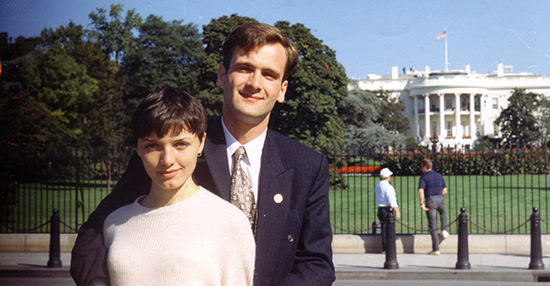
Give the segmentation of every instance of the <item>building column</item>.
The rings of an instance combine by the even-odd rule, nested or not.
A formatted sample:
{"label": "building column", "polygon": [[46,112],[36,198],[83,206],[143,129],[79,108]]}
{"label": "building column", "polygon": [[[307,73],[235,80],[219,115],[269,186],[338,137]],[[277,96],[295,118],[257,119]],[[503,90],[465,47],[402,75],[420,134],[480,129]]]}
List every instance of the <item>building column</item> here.
{"label": "building column", "polygon": [[418,101],[418,97],[416,94],[414,97],[414,105],[413,109],[414,113],[414,118],[415,138],[418,139],[420,138],[419,127],[419,120]]}
{"label": "building column", "polygon": [[479,97],[479,122],[480,122],[479,126],[481,130],[479,130],[479,135],[482,139],[484,135],[485,137],[485,109],[487,105],[485,102],[487,99],[487,95],[485,94],[480,94]]}
{"label": "building column", "polygon": [[446,137],[445,122],[445,118],[444,109],[445,111],[444,104],[444,94],[438,94],[439,98],[439,138],[438,138],[440,142]]}
{"label": "building column", "polygon": [[459,140],[463,139],[462,138],[462,131],[460,117],[460,108],[461,110],[460,101],[460,95],[461,94],[457,93],[455,95],[455,138]]}
{"label": "building column", "polygon": [[470,126],[469,130],[470,134],[469,134],[471,138],[475,140],[476,134],[475,115],[475,95],[474,93],[470,93],[470,100],[469,104],[470,108],[469,117],[469,122]]}
{"label": "building column", "polygon": [[425,94],[424,96],[425,116],[425,126],[424,141],[429,141],[430,133],[430,107],[429,94]]}

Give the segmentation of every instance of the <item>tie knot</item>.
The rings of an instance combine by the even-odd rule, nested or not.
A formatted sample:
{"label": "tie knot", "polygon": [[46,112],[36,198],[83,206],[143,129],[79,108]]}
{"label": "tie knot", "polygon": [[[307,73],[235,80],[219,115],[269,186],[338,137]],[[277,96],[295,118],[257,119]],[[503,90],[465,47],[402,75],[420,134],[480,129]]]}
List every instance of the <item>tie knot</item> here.
{"label": "tie knot", "polygon": [[232,156],[234,161],[240,161],[246,154],[246,150],[245,152],[244,146],[240,146],[233,154]]}

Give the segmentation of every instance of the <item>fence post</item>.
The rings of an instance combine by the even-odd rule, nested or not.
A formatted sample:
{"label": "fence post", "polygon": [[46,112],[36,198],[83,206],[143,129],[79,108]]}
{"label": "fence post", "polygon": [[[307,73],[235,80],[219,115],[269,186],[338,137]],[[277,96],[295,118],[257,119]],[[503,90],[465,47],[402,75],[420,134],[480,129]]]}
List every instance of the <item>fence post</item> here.
{"label": "fence post", "polygon": [[530,256],[531,260],[529,264],[529,269],[545,269],[544,264],[542,260],[541,234],[540,216],[538,212],[538,208],[534,206],[533,210],[533,214],[531,216],[531,241]]}
{"label": "fence post", "polygon": [[50,243],[50,248],[49,259],[47,263],[47,267],[52,268],[57,268],[62,267],[62,263],[60,259],[60,221],[58,209],[54,209],[53,214],[51,218]]}
{"label": "fence post", "polygon": [[470,269],[471,265],[469,261],[469,256],[468,233],[468,218],[464,211],[466,211],[464,207],[461,208],[461,213],[458,218],[458,244],[456,269]]}
{"label": "fence post", "polygon": [[388,213],[388,217],[386,229],[386,260],[384,264],[384,269],[398,269],[399,267],[398,263],[396,259],[396,244],[395,221],[395,216],[393,208],[390,208],[390,212]]}

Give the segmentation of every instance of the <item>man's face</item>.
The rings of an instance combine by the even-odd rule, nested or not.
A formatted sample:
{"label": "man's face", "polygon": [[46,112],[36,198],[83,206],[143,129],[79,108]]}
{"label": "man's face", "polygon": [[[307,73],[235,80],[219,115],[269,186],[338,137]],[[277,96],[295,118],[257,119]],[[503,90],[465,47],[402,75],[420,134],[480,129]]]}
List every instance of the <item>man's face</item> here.
{"label": "man's face", "polygon": [[287,57],[284,49],[281,44],[267,45],[246,53],[240,48],[236,49],[227,71],[223,65],[219,67],[217,85],[223,87],[224,91],[223,116],[230,121],[256,125],[263,123],[267,125],[270,113],[276,102],[283,102],[287,88],[288,82],[283,79]]}

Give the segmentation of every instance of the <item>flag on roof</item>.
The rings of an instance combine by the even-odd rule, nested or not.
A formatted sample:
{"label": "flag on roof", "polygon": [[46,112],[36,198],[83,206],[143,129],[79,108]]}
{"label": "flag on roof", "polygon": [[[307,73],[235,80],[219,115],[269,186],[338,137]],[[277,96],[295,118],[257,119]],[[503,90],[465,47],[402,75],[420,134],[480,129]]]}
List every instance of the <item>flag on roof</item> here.
{"label": "flag on roof", "polygon": [[440,33],[436,36],[438,41],[440,39],[442,38],[445,38],[446,36],[446,31],[442,31],[444,32]]}

